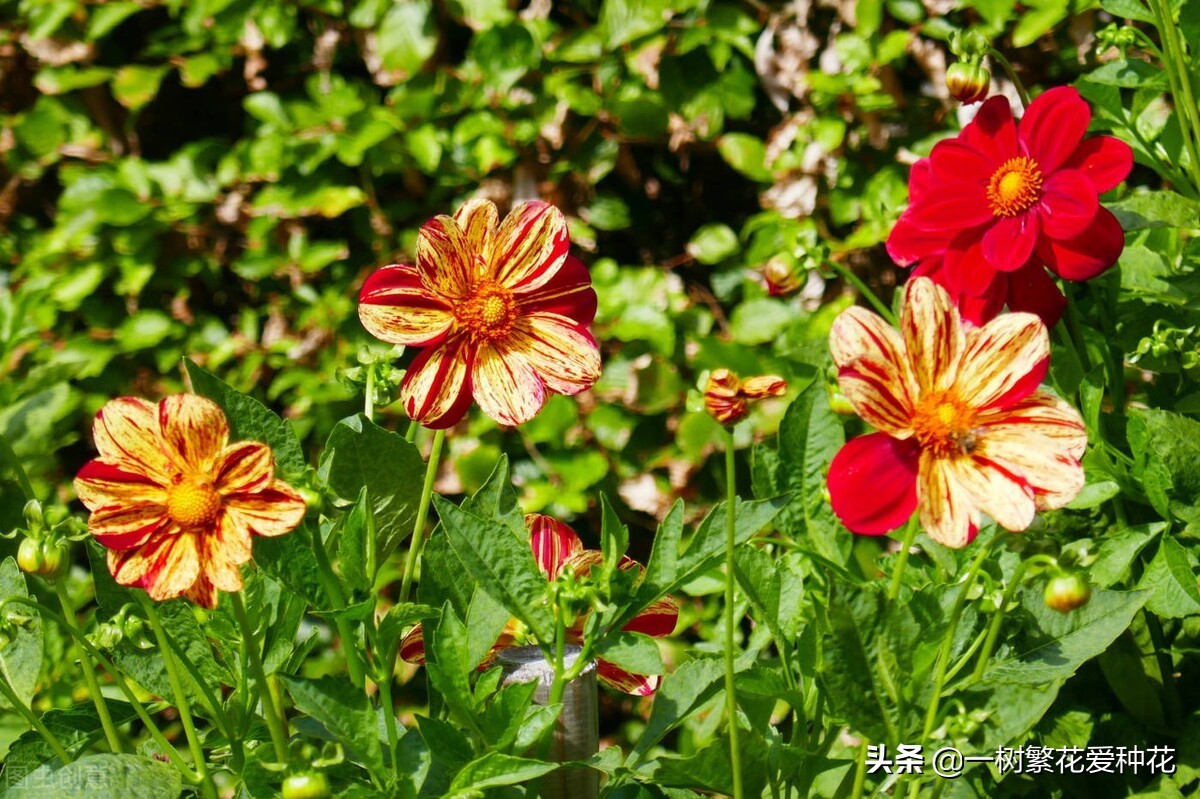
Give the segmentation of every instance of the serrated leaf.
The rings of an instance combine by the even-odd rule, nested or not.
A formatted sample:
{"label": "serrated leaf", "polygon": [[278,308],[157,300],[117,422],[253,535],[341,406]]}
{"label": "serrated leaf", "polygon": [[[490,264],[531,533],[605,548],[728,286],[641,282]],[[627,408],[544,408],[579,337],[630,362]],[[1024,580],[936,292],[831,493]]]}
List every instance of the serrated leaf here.
{"label": "serrated leaf", "polygon": [[1117,218],[1124,230],[1128,231],[1152,228],[1174,227],[1186,229],[1195,229],[1200,226],[1200,204],[1173,191],[1163,190],[1139,192],[1106,206]]}
{"label": "serrated leaf", "polygon": [[543,776],[557,769],[560,765],[494,752],[489,752],[465,765],[453,779],[448,792],[452,795],[470,795],[474,792],[507,785],[514,785]]}
{"label": "serrated leaf", "polygon": [[280,674],[279,678],[292,698],[297,709],[319,722],[361,762],[376,775],[382,774],[384,764],[376,714],[365,694],[344,678],[324,677],[317,679],[304,679]]}
{"label": "serrated leaf", "polygon": [[634,632],[617,632],[608,636],[598,644],[596,651],[597,656],[633,674],[642,675],[657,675],[665,673],[665,667],[658,646],[650,636]]}
{"label": "serrated leaf", "polygon": [[[12,613],[26,619],[20,625],[12,624],[7,641],[0,649],[0,674],[24,704],[29,704],[35,692],[43,658],[43,638],[42,621],[37,611],[29,606],[15,604],[10,606]],[[13,557],[7,557],[0,564],[0,598],[29,597],[25,577]],[[0,709],[10,709],[11,705],[5,697],[0,696]]]}
{"label": "serrated leaf", "polygon": [[720,690],[724,676],[723,661],[713,658],[701,658],[684,663],[674,672],[664,677],[657,691],[650,717],[628,760],[626,765],[636,764],[672,729],[682,723],[698,708],[713,697]]}
{"label": "serrated leaf", "polygon": [[64,766],[56,762],[40,766],[2,794],[3,799],[46,799],[48,785],[54,796],[72,796],[121,797],[125,799],[174,799],[182,793],[181,773],[172,765],[141,755],[107,753],[84,756]]}
{"label": "serrated leaf", "polygon": [[1150,593],[1145,605],[1149,611],[1166,618],[1179,618],[1200,613],[1200,588],[1197,584],[1196,574],[1189,560],[1187,551],[1172,537],[1166,535],[1161,540],[1155,556],[1145,571],[1136,588]]}

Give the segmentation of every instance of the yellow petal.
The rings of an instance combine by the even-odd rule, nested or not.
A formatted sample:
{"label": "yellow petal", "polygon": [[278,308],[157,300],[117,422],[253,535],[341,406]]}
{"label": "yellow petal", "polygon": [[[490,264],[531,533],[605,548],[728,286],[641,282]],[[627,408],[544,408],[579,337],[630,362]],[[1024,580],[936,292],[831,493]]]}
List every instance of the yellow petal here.
{"label": "yellow petal", "polygon": [[510,351],[527,362],[551,391],[569,396],[575,395],[593,385],[601,374],[601,363],[598,345],[591,334],[565,317],[548,313],[531,313],[518,320],[504,343]]}
{"label": "yellow petal", "polygon": [[910,280],[906,286],[900,324],[906,348],[915,378],[922,392],[926,394],[947,389],[953,385],[966,340],[957,308],[946,291],[927,278],[919,277]]}
{"label": "yellow petal", "polygon": [[[967,335],[967,344],[955,386],[958,396],[971,407],[985,409],[1010,396],[1010,392],[1029,381],[1032,374],[1040,383],[1040,375],[1044,373],[1044,361],[1049,357],[1050,345],[1046,328],[1037,316],[1027,313],[1005,313],[981,327],[972,329]],[[1036,383],[1028,389],[1037,388]]]}
{"label": "yellow petal", "polygon": [[528,292],[543,286],[561,269],[568,255],[569,243],[565,218],[556,207],[540,201],[531,201],[517,207],[501,222],[491,260],[492,270],[490,277],[505,287],[522,292]]}
{"label": "yellow petal", "polygon": [[456,221],[451,217],[442,215],[429,219],[420,230],[416,246],[417,264],[423,284],[435,293],[453,302],[466,297],[477,280],[483,276],[483,266],[477,259],[477,254],[471,250],[468,240]]}
{"label": "yellow petal", "polygon": [[102,545],[110,549],[125,550],[141,546],[167,524],[168,520],[165,508],[161,503],[133,503],[100,508],[92,513],[88,522],[89,533]]}
{"label": "yellow petal", "polygon": [[911,421],[918,389],[899,333],[878,316],[856,306],[841,313],[835,320],[830,333],[830,346],[835,364],[839,367],[838,382],[843,393],[853,405],[857,413],[874,428],[898,438],[906,438],[912,434]]}
{"label": "yellow petal", "polygon": [[945,467],[969,497],[973,506],[984,512],[1004,528],[1014,532],[1024,531],[1032,522],[1036,511],[1033,491],[1019,475],[1014,474],[995,463],[976,457],[959,457],[945,461]]}
{"label": "yellow petal", "polygon": [[301,496],[287,484],[277,480],[268,487],[252,493],[231,494],[225,498],[223,503],[226,519],[246,533],[270,537],[286,534],[300,524],[306,514],[306,504]]}
{"label": "yellow petal", "polygon": [[196,535],[191,533],[183,533],[166,539],[167,543],[159,548],[143,577],[141,583],[151,598],[160,601],[177,597],[189,590],[199,577],[200,569]]}
{"label": "yellow petal", "polygon": [[970,541],[972,525],[977,528],[979,519],[970,496],[955,480],[947,460],[938,458],[928,451],[922,451],[920,458],[917,485],[920,524],[930,536],[944,545],[953,548],[962,548]]}
{"label": "yellow petal", "polygon": [[454,317],[449,306],[425,285],[417,268],[410,265],[390,265],[378,269],[367,279],[360,293],[358,311],[360,320],[366,330],[374,336],[389,343],[411,346],[427,346],[440,340],[453,325]]}
{"label": "yellow petal", "polygon": [[463,337],[452,336],[442,344],[425,350],[411,364],[401,386],[401,399],[410,418],[434,429],[450,427],[461,419],[469,407],[471,396],[466,384],[470,359],[469,342]]}
{"label": "yellow petal", "polygon": [[196,474],[210,474],[215,460],[227,443],[229,436],[229,427],[224,413],[216,403],[204,397],[192,394],[176,394],[165,398],[158,404],[158,416],[161,439],[165,450],[179,465]]}
{"label": "yellow petal", "polygon": [[218,602],[218,593],[216,588],[202,573],[188,590],[182,595],[189,600],[203,607],[210,609],[216,609]]}
{"label": "yellow petal", "polygon": [[251,541],[249,531],[227,513],[218,529],[201,535],[200,540],[201,570],[205,578],[218,589],[226,591],[237,591],[242,589],[241,566],[251,559]]}
{"label": "yellow petal", "polygon": [[273,454],[268,446],[259,442],[246,441],[229,445],[220,453],[213,467],[214,484],[218,491],[224,495],[241,492],[251,492],[259,490],[271,484],[273,477]]}
{"label": "yellow petal", "polygon": [[526,356],[526,351],[514,352],[497,342],[489,346],[483,346],[476,353],[471,374],[472,393],[483,413],[501,424],[515,426],[532,419],[541,409],[545,401],[545,385]]}
{"label": "yellow petal", "polygon": [[93,511],[103,507],[143,503],[164,504],[166,500],[166,492],[163,487],[141,472],[126,471],[134,466],[132,461],[124,460],[110,463],[100,457],[87,463],[76,476],[74,483],[77,496],[86,507]]}
{"label": "yellow petal", "polygon": [[488,199],[472,199],[466,203],[455,213],[454,218],[465,235],[469,249],[474,252],[482,263],[486,264],[491,262],[496,232],[499,222],[499,215],[495,205]]}
{"label": "yellow petal", "polygon": [[153,404],[136,397],[120,397],[110,401],[97,413],[93,427],[95,445],[102,458],[111,463],[122,462],[124,470],[143,474],[160,484],[166,484],[172,469],[159,441],[157,407]]}

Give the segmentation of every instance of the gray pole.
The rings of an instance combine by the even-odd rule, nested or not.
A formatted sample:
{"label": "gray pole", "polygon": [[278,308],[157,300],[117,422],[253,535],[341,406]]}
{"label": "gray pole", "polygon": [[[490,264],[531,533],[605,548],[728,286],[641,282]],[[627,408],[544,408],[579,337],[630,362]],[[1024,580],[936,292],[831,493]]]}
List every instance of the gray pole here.
{"label": "gray pole", "polygon": [[[588,664],[576,679],[566,684],[562,697],[563,708],[556,725],[548,760],[558,762],[585,760],[598,752],[598,704],[595,662]],[[553,667],[537,646],[502,649],[496,656],[504,672],[503,684],[536,682],[538,686],[533,696],[533,702],[543,705],[547,704],[554,677]],[[599,792],[599,771],[587,768],[559,769],[540,780],[542,799],[597,799]],[[579,656],[581,649],[578,645],[566,645],[564,652],[564,665],[569,668]]]}

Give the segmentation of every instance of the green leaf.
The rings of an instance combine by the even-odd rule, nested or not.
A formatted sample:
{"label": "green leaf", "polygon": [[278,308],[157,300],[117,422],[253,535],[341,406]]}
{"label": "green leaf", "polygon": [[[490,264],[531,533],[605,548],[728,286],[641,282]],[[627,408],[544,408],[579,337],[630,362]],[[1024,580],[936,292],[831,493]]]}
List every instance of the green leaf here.
{"label": "green leaf", "polygon": [[717,148],[722,157],[737,171],[752,180],[763,182],[771,182],[772,176],[765,163],[766,155],[765,144],[757,137],[744,133],[728,133],[717,139]]}
{"label": "green leaf", "polygon": [[1128,231],[1152,228],[1168,228],[1197,229],[1200,225],[1200,204],[1173,191],[1162,190],[1139,192],[1106,206],[1117,218],[1124,230]]}
{"label": "green leaf", "polygon": [[431,0],[410,0],[406,2],[394,4],[385,16],[378,30],[378,50],[384,69],[399,72],[404,79],[419,71],[436,50],[438,38],[435,14]]}
{"label": "green leaf", "polygon": [[428,631],[425,640],[426,668],[431,684],[442,696],[450,708],[460,714],[464,722],[475,716],[475,705],[469,679],[473,668],[470,655],[467,628],[457,616],[450,604],[446,603],[442,608],[440,620],[436,627]]}
{"label": "green leaf", "polygon": [[382,774],[384,761],[378,730],[377,716],[366,696],[346,679],[329,676],[316,679],[306,679],[279,675],[298,710],[319,722],[360,761],[377,776]]}
{"label": "green leaf", "polygon": [[306,469],[306,460],[298,438],[290,423],[277,415],[260,402],[239,392],[187,358],[183,362],[195,392],[212,400],[225,411],[229,422],[232,441],[246,440],[259,441],[269,445],[274,453],[276,474],[286,479],[297,476]]}
{"label": "green leaf", "polygon": [[[638,770],[651,772],[655,785],[693,789],[728,796],[734,796],[734,784],[730,756],[730,744],[726,733],[708,746],[688,756],[661,755]],[[762,796],[767,783],[768,765],[768,745],[756,729],[741,730],[739,737],[739,751],[745,795],[751,797]]]}
{"label": "green leaf", "polygon": [[702,226],[695,232],[686,246],[686,251],[699,262],[706,265],[716,264],[737,252],[739,245],[737,235],[729,226],[719,223],[713,223]]}
{"label": "green leaf", "polygon": [[0,795],[4,799],[46,799],[48,787],[53,796],[74,796],[121,797],[125,799],[174,799],[182,794],[181,773],[173,766],[147,756],[124,754],[96,754],[82,757],[64,766],[55,762],[42,765]]}
{"label": "green leaf", "polygon": [[[71,754],[76,755],[103,736],[102,726],[94,705],[89,700],[64,709],[54,707],[42,714],[41,721],[47,728]],[[29,730],[12,742],[4,759],[4,769],[0,777],[0,796],[28,774],[56,757],[54,751],[40,734],[33,730]],[[130,704],[110,698],[106,702],[112,720],[117,728],[137,717]]]}
{"label": "green leaf", "polygon": [[605,46],[610,52],[639,37],[662,30],[668,22],[670,4],[663,0],[604,0],[601,10],[598,27],[604,37]]}
{"label": "green leaf", "polygon": [[157,94],[162,80],[169,68],[165,66],[126,65],[120,68],[115,75],[110,85],[115,99],[122,105],[131,110],[136,110],[152,101]]}
{"label": "green leaf", "polygon": [[682,723],[701,706],[713,698],[721,687],[724,676],[723,662],[716,658],[702,658],[685,662],[674,672],[664,677],[656,693],[653,707],[645,728],[629,756],[628,765],[637,763],[672,729]]}
{"label": "green leaf", "polygon": [[[17,696],[25,705],[29,704],[35,692],[43,658],[43,638],[42,621],[36,610],[26,605],[12,604],[9,612],[23,620],[18,624],[12,624],[9,639],[0,649],[0,677],[6,680]],[[13,557],[7,557],[0,564],[0,599],[18,596],[29,597],[25,577]],[[0,696],[0,709],[10,709],[11,705],[5,697]]]}
{"label": "green leaf", "polygon": [[1020,18],[1012,33],[1013,47],[1022,48],[1028,46],[1050,31],[1053,27],[1066,18],[1069,8],[1068,4],[1062,0],[1035,0]]}
{"label": "green leaf", "polygon": [[513,616],[524,622],[541,643],[546,644],[553,640],[554,622],[547,604],[547,581],[536,565],[528,541],[519,539],[511,529],[499,522],[470,513],[435,495],[434,503],[447,537],[465,568],[481,587],[504,605]]}
{"label": "green leaf", "polygon": [[1145,61],[1138,59],[1122,58],[1102,65],[1086,75],[1086,80],[1096,84],[1114,86],[1122,88],[1135,88],[1165,86],[1166,82],[1165,73],[1159,68]]}
{"label": "green leaf", "polygon": [[502,454],[497,460],[489,476],[481,487],[470,497],[462,502],[462,509],[483,517],[498,520],[520,537],[528,534],[523,514],[510,478],[509,463],[507,454]]}
{"label": "green leaf", "polygon": [[1180,516],[1181,512],[1200,503],[1200,422],[1169,411],[1153,409],[1138,409],[1130,413],[1127,434],[1135,458],[1134,476],[1140,478],[1152,505],[1166,517],[1170,511]]}
{"label": "green leaf", "polygon": [[1102,590],[1095,591],[1087,605],[1066,615],[1047,608],[1043,600],[1040,586],[1031,586],[1022,591],[1022,606],[1033,618],[1035,631],[1024,645],[1019,641],[1014,647],[1018,652],[993,664],[985,674],[984,681],[1030,684],[1045,683],[1070,677],[1083,663],[1102,652],[1128,627],[1134,615],[1151,595],[1146,591],[1121,592]]}
{"label": "green leaf", "polygon": [[733,340],[739,344],[750,345],[762,345],[772,341],[796,319],[795,310],[783,301],[768,297],[761,297],[739,303],[732,312],[730,320],[730,328]]}
{"label": "green leaf", "polygon": [[598,644],[596,651],[597,656],[633,674],[642,675],[658,675],[666,672],[658,646],[652,637],[640,633],[619,631],[608,636]]}
{"label": "green leaf", "polygon": [[350,209],[363,205],[367,198],[363,190],[356,186],[319,185],[311,186],[292,186],[280,184],[267,186],[256,195],[252,208],[256,215],[291,219],[312,216],[319,216],[331,219],[340,216]]}
{"label": "green leaf", "polygon": [[1161,539],[1157,552],[1136,587],[1151,593],[1145,604],[1149,611],[1166,618],[1179,618],[1200,613],[1200,589],[1197,585],[1197,577],[1187,552],[1173,537],[1166,536]]}
{"label": "green leaf", "polygon": [[340,421],[329,436],[318,469],[318,475],[340,497],[353,502],[365,488],[375,524],[377,563],[382,563],[412,531],[421,494],[425,465],[417,449],[401,435],[385,430],[360,414]]}
{"label": "green leaf", "polygon": [[790,646],[798,631],[799,613],[803,597],[803,573],[793,553],[773,557],[757,547],[739,547],[735,553],[735,574],[740,586],[761,620],[766,623],[779,646]]}
{"label": "green leaf", "polygon": [[887,649],[877,643],[879,625],[884,615],[884,599],[879,591],[837,591],[829,606],[829,631],[825,634],[822,650],[823,657],[819,677],[826,691],[831,711],[852,728],[875,741],[896,742],[900,722],[900,709],[878,677],[876,652]]}
{"label": "green leaf", "polygon": [[1152,11],[1143,3],[1139,0],[1101,0],[1100,6],[1115,17],[1155,24],[1155,17]]}
{"label": "green leaf", "polygon": [[494,752],[488,752],[464,766],[453,779],[449,791],[450,796],[471,796],[473,792],[508,785],[514,785],[543,776],[557,769],[560,765]]}
{"label": "green leaf", "polygon": [[1088,580],[1094,587],[1107,588],[1127,577],[1130,572],[1130,567],[1140,552],[1169,526],[1164,522],[1156,522],[1148,524],[1134,526],[1106,536],[1101,543],[1096,559],[1088,569]]}

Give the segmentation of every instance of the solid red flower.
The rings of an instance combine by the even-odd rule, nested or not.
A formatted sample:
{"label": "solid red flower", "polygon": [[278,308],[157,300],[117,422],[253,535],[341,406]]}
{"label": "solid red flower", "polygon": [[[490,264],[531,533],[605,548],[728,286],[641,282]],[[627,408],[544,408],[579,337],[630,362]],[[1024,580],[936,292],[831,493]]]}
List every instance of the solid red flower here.
{"label": "solid red flower", "polygon": [[[967,315],[989,318],[1004,305],[1035,311],[1050,325],[1061,311],[1059,290],[1039,271],[1043,265],[1064,280],[1088,280],[1114,265],[1124,245],[1124,232],[1114,215],[1099,204],[1098,195],[1115,187],[1128,175],[1133,161],[1130,147],[1112,136],[1083,137],[1092,116],[1087,104],[1072,87],[1055,87],[1033,100],[1018,125],[1005,97],[989,98],[956,138],[937,143],[929,157],[915,164],[910,177],[910,203],[886,242],[889,255],[902,266],[921,264],[925,273],[949,291],[964,310],[974,302],[976,309]],[[1054,295],[1048,302],[1040,295]]]}
{"label": "solid red flower", "polygon": [[950,547],[964,547],[975,535],[983,512],[1010,531],[1026,530],[1037,511],[1062,507],[1079,493],[1085,480],[1080,461],[1088,440],[1080,413],[1059,398],[1038,387],[1049,366],[1049,339],[1044,325],[1030,313],[1009,313],[967,330],[947,293],[926,278],[913,278],[905,286],[900,333],[875,314],[856,306],[839,315],[831,329],[830,344],[841,390],[864,420],[878,431],[850,440],[832,460],[827,482],[834,511],[853,533],[880,535],[900,527],[917,509],[922,526],[931,537]]}
{"label": "solid red flower", "polygon": [[240,566],[251,558],[251,535],[276,536],[290,532],[305,517],[304,499],[290,486],[274,477],[274,458],[267,444],[249,441],[229,443],[230,430],[223,412],[213,401],[190,393],[168,396],[156,405],[133,396],[110,400],[96,415],[93,430],[99,456],[82,467],[73,484],[80,501],[90,510],[89,531],[107,550],[108,569],[119,584],[144,587],[152,599],[163,600],[183,595],[210,609],[217,605],[217,590],[237,591],[242,588]]}
{"label": "solid red flower", "polygon": [[463,418],[474,398],[487,416],[505,425],[518,425],[536,416],[551,392],[572,396],[591,386],[600,377],[599,347],[587,328],[595,316],[597,300],[587,268],[570,254],[566,223],[561,211],[544,202],[528,202],[516,208],[500,224],[494,203],[472,199],[453,216],[435,216],[420,229],[415,265],[388,265],[376,271],[366,280],[360,295],[359,316],[367,331],[388,343],[425,348],[411,364],[401,386],[401,398],[410,417],[433,429],[449,428]]}
{"label": "solid red flower", "polygon": [[[564,569],[582,578],[603,561],[603,554],[596,550],[586,550],[574,530],[564,523],[551,517],[539,514],[527,514],[524,520],[531,534],[530,543],[539,568],[549,581],[555,580]],[[671,597],[663,597],[653,603],[625,625],[621,630],[641,633],[654,637],[665,637],[673,632],[677,622],[678,606]],[[646,697],[657,689],[659,676],[633,674],[599,657],[596,663],[599,680],[617,690]],[[480,668],[486,668],[496,653],[503,649],[532,643],[516,619],[508,622]],[[399,655],[405,662],[424,663],[423,627],[418,623],[402,640]],[[582,644],[584,626],[587,616],[585,612],[566,632],[566,642],[576,644]],[[640,573],[644,567],[624,555],[619,564],[621,570],[636,569]]]}

